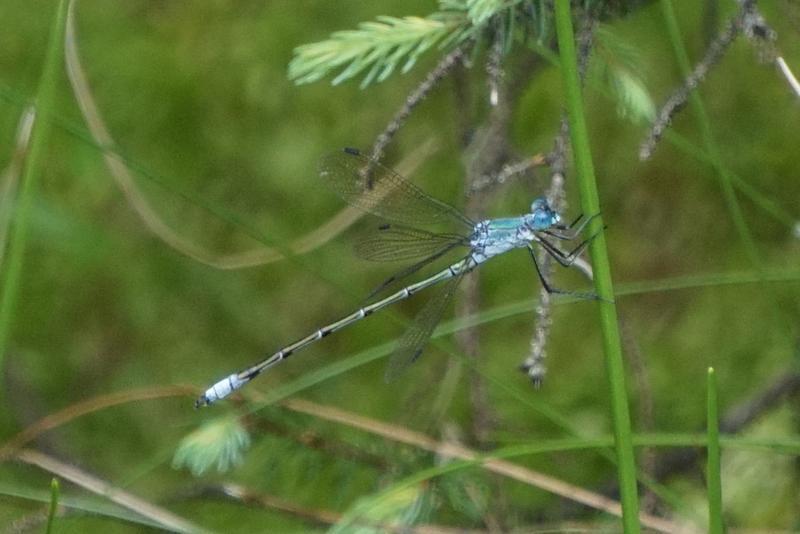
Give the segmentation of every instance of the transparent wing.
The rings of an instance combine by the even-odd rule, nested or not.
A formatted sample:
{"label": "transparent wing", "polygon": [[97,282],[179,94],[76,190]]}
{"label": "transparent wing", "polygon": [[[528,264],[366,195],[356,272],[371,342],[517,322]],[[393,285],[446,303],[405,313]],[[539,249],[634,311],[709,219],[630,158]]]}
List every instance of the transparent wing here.
{"label": "transparent wing", "polygon": [[370,213],[389,220],[413,226],[446,223],[455,223],[463,229],[473,230],[474,223],[459,211],[451,206],[429,196],[397,173],[351,148],[346,148],[323,157],[320,166],[320,176],[343,200],[352,205]]}
{"label": "transparent wing", "polygon": [[444,313],[452,299],[459,284],[466,273],[467,269],[462,269],[457,275],[449,279],[439,286],[416,316],[412,324],[402,336],[395,351],[391,357],[385,373],[385,380],[389,382],[393,381],[410,365],[420,357],[436,326],[441,320]]}
{"label": "transparent wing", "polygon": [[436,233],[400,225],[387,225],[380,226],[378,232],[371,234],[357,242],[355,246],[355,252],[359,257],[373,261],[408,261],[433,256],[443,249],[449,249],[460,245],[469,246],[469,238],[461,235],[448,233]]}
{"label": "transparent wing", "polygon": [[385,280],[371,292],[367,299],[370,300],[391,287],[396,287],[398,282],[417,272],[426,266],[444,257],[449,253],[453,251],[458,247],[464,244],[460,242],[452,242],[436,251],[419,261],[407,267],[401,271],[396,273]]}

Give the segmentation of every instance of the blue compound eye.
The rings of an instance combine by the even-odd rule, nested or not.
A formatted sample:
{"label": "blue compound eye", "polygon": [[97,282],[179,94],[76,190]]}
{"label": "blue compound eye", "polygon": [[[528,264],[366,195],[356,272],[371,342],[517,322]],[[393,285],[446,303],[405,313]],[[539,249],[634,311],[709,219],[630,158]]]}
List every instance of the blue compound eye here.
{"label": "blue compound eye", "polygon": [[534,230],[542,230],[548,228],[559,221],[559,216],[550,207],[546,199],[541,197],[534,200],[531,205],[531,216],[532,225]]}
{"label": "blue compound eye", "polygon": [[538,197],[532,202],[531,207],[531,213],[535,213],[540,210],[544,209],[549,210],[549,205],[546,198],[542,197]]}

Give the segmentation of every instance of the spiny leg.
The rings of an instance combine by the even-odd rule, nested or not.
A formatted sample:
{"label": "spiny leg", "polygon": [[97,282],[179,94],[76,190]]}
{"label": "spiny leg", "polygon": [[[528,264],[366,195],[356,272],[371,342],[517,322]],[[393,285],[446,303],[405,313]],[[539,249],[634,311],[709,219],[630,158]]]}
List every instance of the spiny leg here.
{"label": "spiny leg", "polygon": [[568,254],[560,250],[553,244],[543,238],[539,238],[537,242],[541,245],[544,250],[563,267],[570,267],[578,256],[582,252],[586,245],[583,244],[573,251],[575,254],[570,253]]}
{"label": "spiny leg", "polygon": [[[598,300],[599,298],[595,293],[579,292],[557,288],[549,284],[544,276],[532,245],[528,245],[528,249],[532,259],[539,278],[545,290],[550,294],[560,294],[567,295],[589,300]],[[558,260],[557,256],[553,252],[545,246],[545,250],[553,257]],[[563,252],[558,251],[559,253],[563,254]]]}
{"label": "spiny leg", "polygon": [[544,288],[549,294],[556,293],[556,292],[561,293],[561,291],[555,291],[550,286],[546,280],[542,272],[535,254],[535,252],[531,246],[528,246],[529,251],[531,256],[533,260],[536,271],[541,283]]}
{"label": "spiny leg", "polygon": [[574,221],[568,225],[560,224],[552,226],[560,230],[567,230],[571,229],[584,217],[584,213],[580,213]]}
{"label": "spiny leg", "polygon": [[[553,286],[548,282],[543,273],[533,247],[529,245],[528,248],[538,276],[546,292],[550,294],[579,295],[581,296],[589,294],[585,294],[568,290],[564,290]],[[591,294],[590,298],[595,298],[597,297]]]}
{"label": "spiny leg", "polygon": [[597,218],[601,214],[597,213],[582,220],[578,226],[574,228],[572,226],[566,227],[555,225],[551,228],[561,231],[554,231],[551,229],[546,230],[547,233],[553,237],[562,240],[572,240],[576,238],[593,219]]}
{"label": "spiny leg", "polygon": [[[573,250],[567,253],[559,249],[556,245],[541,237],[537,237],[537,242],[542,245],[545,250],[564,267],[568,267],[572,265],[577,258],[585,249],[592,240],[596,238],[605,227],[596,232],[576,246]],[[543,233],[550,235],[547,231]]]}
{"label": "spiny leg", "polygon": [[[564,267],[570,267],[575,261],[590,242],[594,239],[607,227],[604,226],[581,243],[568,254],[561,250],[552,243],[538,236],[536,242],[540,244],[551,257]],[[601,297],[594,293],[568,292],[571,294],[612,303],[615,301]],[[531,245],[527,246],[530,250]]]}
{"label": "spiny leg", "polygon": [[583,251],[594,236],[590,237],[579,244],[579,245],[569,252],[565,252],[560,249],[554,244],[540,236],[537,236],[535,241],[540,245],[561,265],[569,268]]}
{"label": "spiny leg", "polygon": [[[549,242],[540,238],[538,242],[552,258],[559,262],[563,267],[570,267],[577,258],[582,250],[594,236],[583,243],[568,256],[562,251]],[[567,293],[584,298],[595,300],[601,300],[606,302],[613,303],[613,299],[605,299],[594,293],[574,292],[567,292]]]}

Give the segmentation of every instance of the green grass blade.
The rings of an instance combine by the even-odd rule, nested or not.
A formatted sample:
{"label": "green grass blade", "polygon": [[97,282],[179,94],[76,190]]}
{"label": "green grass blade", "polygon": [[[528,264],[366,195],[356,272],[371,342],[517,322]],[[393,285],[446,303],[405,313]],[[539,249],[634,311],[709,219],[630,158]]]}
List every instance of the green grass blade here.
{"label": "green grass blade", "polygon": [[[613,441],[604,435],[588,438],[564,438],[526,443],[498,448],[470,459],[455,458],[450,461],[430,468],[417,471],[403,479],[397,481],[362,501],[358,507],[343,517],[339,527],[351,525],[363,518],[358,512],[381,506],[383,502],[390,499],[397,493],[430,480],[466,469],[470,469],[492,460],[511,460],[523,457],[564,452],[573,453],[608,448]],[[637,436],[636,445],[642,447],[701,447],[711,443],[701,434],[648,434]],[[731,445],[749,449],[748,439],[732,438]],[[790,450],[789,454],[797,454],[797,443],[787,443]],[[778,439],[769,444],[770,450],[776,450],[782,440]],[[723,532],[721,531],[710,530],[710,532]]]}
{"label": "green grass blade", "polygon": [[[43,171],[42,156],[50,128],[50,121],[36,119],[31,136],[30,148],[22,177],[22,182],[12,220],[12,226],[8,247],[8,263],[3,266],[0,296],[0,369],[12,327],[22,271],[26,239],[32,201],[35,194],[35,183]],[[67,0],[62,0],[59,5],[50,30],[49,43],[35,100],[35,105],[38,117],[42,116],[42,111],[53,110],[61,61],[67,6]]]}
{"label": "green grass blade", "polygon": [[[698,91],[694,90],[689,95],[689,102],[701,135],[704,150],[712,167],[717,174],[722,196],[745,253],[751,265],[763,272],[762,257],[752,233],[746,221],[734,187],[735,178],[724,162],[712,128],[708,113]],[[662,14],[678,64],[684,77],[688,77],[693,70],[683,40],[672,0],[661,0]],[[778,295],[768,287],[773,303],[773,313],[776,320],[782,323],[786,334],[792,330],[792,325],[780,308]],[[758,203],[763,207],[769,204]],[[770,211],[774,214],[774,209]]]}
{"label": "green grass blade", "polygon": [[[751,233],[745,221],[732,184],[732,179],[726,169],[719,154],[719,150],[715,140],[708,115],[698,91],[692,91],[689,96],[689,102],[695,116],[703,141],[705,152],[709,155],[712,164],[719,177],[724,199],[740,238],[753,266],[760,266],[759,256]],[[663,16],[674,52],[680,68],[684,76],[688,77],[693,70],[683,41],[674,8],[671,0],[662,0],[661,4]]]}
{"label": "green grass blade", "polygon": [[[608,255],[604,233],[600,232],[590,245],[596,291],[601,299],[598,303],[605,356],[611,396],[612,416],[618,463],[618,473],[623,511],[623,526],[626,533],[639,533],[638,515],[639,511],[635,465],[630,424],[630,412],[627,399],[619,329]],[[557,0],[555,4],[556,26],[572,145],[583,212],[589,214],[600,213],[599,199],[590,149],[577,64],[574,35],[569,0]],[[603,227],[599,217],[594,220],[588,233],[593,234]]]}
{"label": "green grass blade", "polygon": [[709,368],[707,382],[707,437],[708,441],[707,450],[707,486],[709,513],[709,532],[713,534],[722,534],[723,530],[722,517],[721,475],[718,406],[718,395],[715,372],[713,368]]}
{"label": "green grass blade", "polygon": [[[777,202],[725,166],[725,174],[730,177],[734,186],[746,197],[766,213],[789,229],[793,228],[798,220]],[[676,148],[690,156],[713,167],[715,163],[714,159],[705,150],[672,129],[665,130],[664,138]]]}
{"label": "green grass blade", "polygon": [[[386,357],[394,350],[397,340],[390,340],[353,355],[342,358],[303,374],[294,380],[282,384],[267,395],[250,406],[246,413],[251,413],[326,381],[340,376],[347,372]],[[718,286],[752,284],[762,282],[762,277],[757,273],[715,273],[703,275],[676,277],[669,279],[621,284],[616,297],[642,295],[659,292],[676,291]],[[459,355],[450,350],[446,344],[437,342],[438,339],[468,328],[472,328],[531,312],[539,302],[537,298],[528,298],[483,310],[472,316],[445,321],[437,327],[432,336],[433,344],[453,357]],[[576,435],[580,435],[571,425],[568,418],[548,410],[537,404],[529,406],[550,419],[554,424]],[[788,270],[767,273],[767,280],[775,282],[800,282],[800,270]],[[505,391],[513,392],[506,380],[499,379],[494,382]],[[571,300],[567,298],[558,301],[556,305],[567,305]],[[518,400],[525,402],[526,395],[519,395]]]}
{"label": "green grass blade", "polygon": [[[720,169],[739,191],[763,210],[788,228],[793,228],[797,221],[787,210],[736,174],[717,158],[716,159],[703,147],[698,146],[672,129],[667,129],[664,134],[664,139],[668,141],[676,148],[686,154],[713,167]],[[556,68],[560,69],[561,65],[557,55],[545,46],[532,43],[531,46],[536,53]],[[588,78],[587,85],[610,100],[618,102],[612,94],[595,80]],[[632,121],[633,117],[628,115],[628,120]]]}
{"label": "green grass blade", "polygon": [[[119,523],[130,523],[131,531],[142,530],[147,527],[154,531],[161,527],[163,531],[163,524],[138,514],[134,511],[123,507],[100,497],[88,493],[82,496],[72,497],[68,495],[61,495],[59,490],[59,504],[64,509],[75,515],[92,516],[109,519]],[[31,506],[37,506],[50,503],[52,499],[51,492],[47,492],[39,486],[29,487],[16,481],[0,480],[0,497],[7,501],[12,499],[24,501],[28,501]],[[56,532],[64,529],[55,529]]]}
{"label": "green grass blade", "polygon": [[51,495],[48,513],[48,517],[46,527],[45,534],[51,534],[56,512],[58,508],[58,504],[60,495],[60,486],[57,478],[53,478],[51,482]]}

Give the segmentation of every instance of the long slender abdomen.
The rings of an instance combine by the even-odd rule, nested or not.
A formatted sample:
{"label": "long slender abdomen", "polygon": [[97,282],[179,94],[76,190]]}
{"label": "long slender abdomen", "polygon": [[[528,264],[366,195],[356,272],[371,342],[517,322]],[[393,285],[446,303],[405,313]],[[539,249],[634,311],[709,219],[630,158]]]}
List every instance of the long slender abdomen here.
{"label": "long slender abdomen", "polygon": [[227,376],[210,387],[196,400],[195,407],[209,405],[226,397],[269,368],[279,363],[298,351],[312,344],[333,332],[337,331],[358,321],[390,305],[405,299],[421,290],[459,274],[464,268],[468,271],[473,269],[480,263],[471,256],[458,262],[422,281],[412,284],[377,302],[363,307],[352,313],[336,321],[325,326],[285,347],[258,363],[240,372]]}

